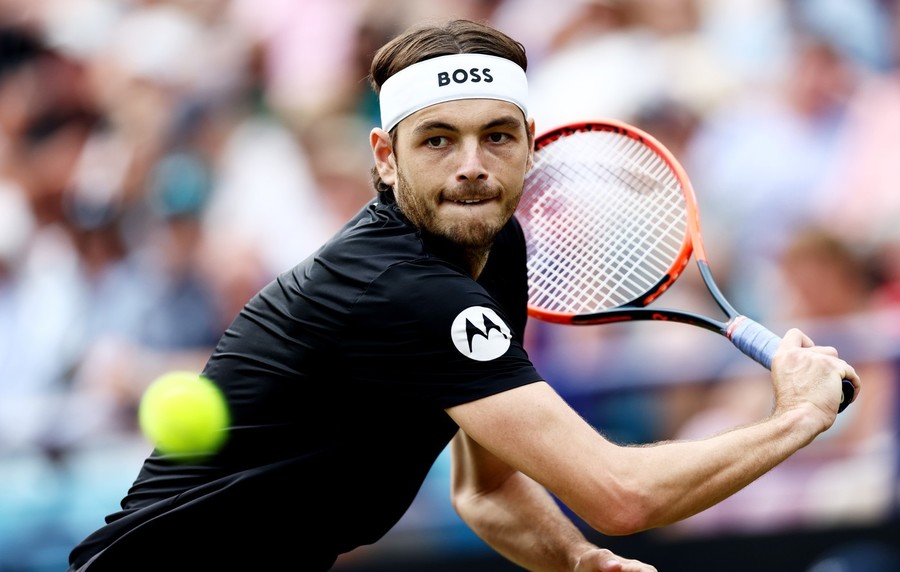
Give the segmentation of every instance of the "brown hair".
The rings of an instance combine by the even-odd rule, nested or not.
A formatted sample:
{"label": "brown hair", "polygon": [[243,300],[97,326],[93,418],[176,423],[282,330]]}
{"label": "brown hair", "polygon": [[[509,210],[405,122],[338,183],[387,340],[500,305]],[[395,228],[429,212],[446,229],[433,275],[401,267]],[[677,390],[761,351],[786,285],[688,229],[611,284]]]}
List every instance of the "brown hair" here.
{"label": "brown hair", "polygon": [[[488,25],[468,20],[458,19],[438,25],[423,25],[412,27],[383,46],[376,53],[371,64],[369,81],[376,94],[380,93],[381,86],[394,74],[407,67],[416,63],[440,56],[467,53],[491,55],[506,58],[520,66],[523,70],[527,70],[527,59],[524,46],[498,30]],[[390,191],[391,187],[384,183],[373,166],[372,179],[376,190],[380,192]]]}

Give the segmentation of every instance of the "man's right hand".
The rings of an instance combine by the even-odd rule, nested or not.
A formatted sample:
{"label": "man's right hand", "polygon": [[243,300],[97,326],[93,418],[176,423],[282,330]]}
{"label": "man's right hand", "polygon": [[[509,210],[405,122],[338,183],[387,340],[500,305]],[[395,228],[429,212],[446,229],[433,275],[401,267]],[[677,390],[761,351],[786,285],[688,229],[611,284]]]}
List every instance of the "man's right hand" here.
{"label": "man's right hand", "polygon": [[860,386],[860,380],[853,367],[839,357],[836,349],[829,346],[817,346],[808,336],[798,329],[792,328],[785,334],[773,360],[772,373],[775,396],[775,412],[786,411],[807,403],[812,404],[821,414],[822,430],[828,429],[834,421],[841,401],[843,379],[851,380],[858,394]]}

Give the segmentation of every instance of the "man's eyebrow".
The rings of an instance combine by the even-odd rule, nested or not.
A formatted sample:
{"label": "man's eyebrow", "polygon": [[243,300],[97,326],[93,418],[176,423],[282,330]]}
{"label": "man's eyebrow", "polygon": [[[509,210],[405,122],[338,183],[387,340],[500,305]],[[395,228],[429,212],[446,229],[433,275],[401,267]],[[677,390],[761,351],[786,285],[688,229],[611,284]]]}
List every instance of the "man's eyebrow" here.
{"label": "man's eyebrow", "polygon": [[[453,124],[438,120],[426,121],[416,126],[413,130],[413,134],[423,134],[435,130],[440,130],[454,132],[459,132],[459,128]],[[513,115],[509,115],[496,118],[485,124],[481,127],[481,131],[495,129],[499,127],[511,128],[515,129],[520,128],[523,124],[522,120]]]}
{"label": "man's eyebrow", "polygon": [[483,128],[483,130],[494,129],[500,127],[519,129],[523,124],[521,119],[512,115],[508,115],[497,118],[486,124]]}
{"label": "man's eyebrow", "polygon": [[435,120],[426,121],[416,126],[413,130],[413,135],[422,134],[436,130],[459,132],[458,128],[451,124],[443,121]]}

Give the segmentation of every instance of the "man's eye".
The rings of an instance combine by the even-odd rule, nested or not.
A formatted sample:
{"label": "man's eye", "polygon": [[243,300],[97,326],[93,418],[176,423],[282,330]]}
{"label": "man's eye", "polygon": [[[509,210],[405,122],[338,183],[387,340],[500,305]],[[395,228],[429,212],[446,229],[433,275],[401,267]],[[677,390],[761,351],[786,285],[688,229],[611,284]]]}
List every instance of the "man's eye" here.
{"label": "man's eye", "polygon": [[446,144],[446,137],[436,136],[427,139],[428,146],[433,147],[440,147]]}
{"label": "man's eye", "polygon": [[489,140],[494,143],[501,143],[506,141],[509,139],[509,135],[505,133],[491,133],[489,136]]}

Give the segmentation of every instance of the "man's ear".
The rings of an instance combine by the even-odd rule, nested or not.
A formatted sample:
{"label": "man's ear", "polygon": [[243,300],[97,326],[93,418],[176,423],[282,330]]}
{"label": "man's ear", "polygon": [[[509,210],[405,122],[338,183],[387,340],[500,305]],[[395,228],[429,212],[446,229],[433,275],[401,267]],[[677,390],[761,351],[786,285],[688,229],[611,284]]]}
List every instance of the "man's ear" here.
{"label": "man's ear", "polygon": [[527,161],[526,166],[526,172],[530,171],[533,166],[534,149],[535,139],[535,123],[533,118],[529,118],[527,127],[528,131],[529,147],[529,152]]}
{"label": "man's ear", "polygon": [[385,184],[393,187],[396,182],[396,164],[390,134],[382,129],[378,128],[373,128],[370,134],[370,143],[372,150],[376,169],[380,177]]}

